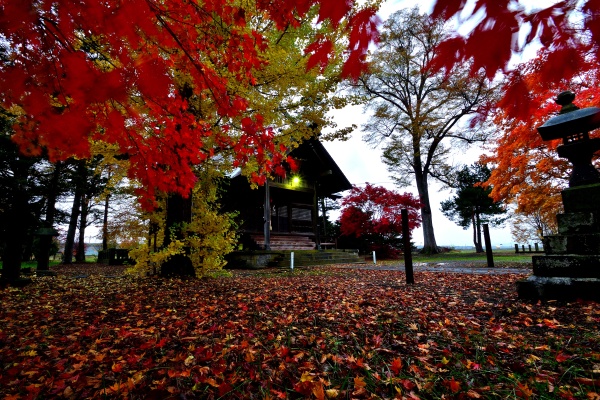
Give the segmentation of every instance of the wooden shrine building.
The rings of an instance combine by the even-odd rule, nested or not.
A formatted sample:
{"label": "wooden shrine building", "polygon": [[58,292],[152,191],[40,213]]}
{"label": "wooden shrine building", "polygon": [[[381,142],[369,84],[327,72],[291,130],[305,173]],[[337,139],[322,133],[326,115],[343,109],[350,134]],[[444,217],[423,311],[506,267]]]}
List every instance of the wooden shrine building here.
{"label": "wooden shrine building", "polygon": [[246,178],[238,174],[232,177],[226,200],[227,208],[239,211],[240,241],[245,250],[305,250],[320,249],[322,241],[319,234],[319,205],[323,207],[324,216],[324,198],[338,198],[337,193],[353,188],[351,184],[322,144],[317,138],[305,141],[289,154],[297,163],[298,170],[294,172],[288,170],[285,178],[269,179],[265,185],[257,189],[251,189]]}

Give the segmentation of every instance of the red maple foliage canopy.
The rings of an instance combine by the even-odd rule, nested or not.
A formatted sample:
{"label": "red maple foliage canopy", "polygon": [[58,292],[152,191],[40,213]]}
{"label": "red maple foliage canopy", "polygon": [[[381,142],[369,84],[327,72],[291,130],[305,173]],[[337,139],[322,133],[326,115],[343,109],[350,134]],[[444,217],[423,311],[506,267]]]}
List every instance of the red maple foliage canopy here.
{"label": "red maple foliage canopy", "polygon": [[[182,0],[94,0],[82,1],[60,0],[0,0],[0,66],[1,106],[15,116],[14,139],[25,154],[34,155],[46,151],[51,162],[71,157],[84,158],[90,156],[90,139],[118,145],[119,151],[130,158],[130,176],[141,183],[141,194],[150,206],[156,191],[177,191],[186,196],[195,181],[192,166],[201,163],[220,149],[234,148],[235,164],[243,164],[254,158],[260,149],[274,155],[258,159],[261,174],[282,162],[283,150],[273,145],[273,132],[259,115],[244,116],[248,101],[227,91],[228,76],[245,85],[253,85],[255,73],[266,65],[261,55],[269,44],[260,32],[248,29],[246,10],[227,0],[188,1]],[[375,9],[353,10],[354,1],[330,2],[323,0],[256,0],[255,9],[274,22],[278,29],[299,25],[310,9],[320,5],[318,21],[329,20],[336,27],[345,19],[350,38],[344,75],[355,78],[362,70],[368,45],[377,39]],[[176,83],[176,76],[185,76],[195,95],[210,103],[213,110],[211,117],[200,118],[188,112],[189,102]],[[332,39],[324,36],[306,48],[309,66],[325,65],[333,50]],[[234,118],[241,119],[241,132],[233,139],[228,121]]]}
{"label": "red maple foliage canopy", "polygon": [[[471,60],[471,71],[475,73],[483,69],[491,79],[499,71],[506,72],[508,80],[501,104],[513,117],[524,118],[535,111],[536,104],[532,100],[527,82],[520,69],[510,69],[510,62],[513,55],[522,53],[525,48],[535,42],[541,44],[546,62],[539,66],[538,76],[542,81],[555,82],[572,79],[576,74],[598,67],[589,62],[591,54],[597,59],[600,53],[600,1],[594,0],[548,2],[540,7],[537,3],[532,11],[526,7],[526,0],[481,0],[476,2],[473,9],[465,12],[466,2],[462,0],[437,0],[434,7],[433,16],[446,18],[457,17],[461,23],[471,19],[478,21],[470,32],[465,36],[457,34],[440,45],[437,56],[432,62],[436,67],[449,69],[453,65]],[[522,28],[525,34],[519,39]]]}
{"label": "red maple foliage canopy", "polygon": [[343,235],[358,237],[362,235],[374,234],[386,237],[395,237],[402,234],[401,209],[407,209],[409,218],[409,227],[410,231],[420,226],[420,202],[410,193],[401,193],[367,183],[364,189],[354,186],[349,193],[342,201],[342,209],[340,218],[341,230]]}

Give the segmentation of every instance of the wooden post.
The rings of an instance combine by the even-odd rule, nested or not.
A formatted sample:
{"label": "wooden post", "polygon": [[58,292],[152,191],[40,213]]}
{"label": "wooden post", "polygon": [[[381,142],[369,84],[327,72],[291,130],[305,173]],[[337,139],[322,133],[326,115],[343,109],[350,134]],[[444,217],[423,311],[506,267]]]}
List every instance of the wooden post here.
{"label": "wooden post", "polygon": [[406,276],[406,284],[414,284],[414,280],[412,258],[410,239],[410,234],[408,217],[408,213],[406,209],[401,209],[401,217],[403,237],[404,251],[405,272]]}
{"label": "wooden post", "polygon": [[264,250],[271,251],[270,244],[270,231],[271,225],[270,227],[271,222],[270,207],[270,194],[269,183],[268,178],[265,184],[265,192],[264,215]]}
{"label": "wooden post", "polygon": [[[327,217],[325,200],[325,196],[324,195],[321,199],[322,217],[323,229],[324,237],[327,238]],[[328,241],[330,240],[324,239]]]}
{"label": "wooden post", "polygon": [[535,250],[536,253],[539,252],[539,247],[537,241],[535,244],[534,242]]}
{"label": "wooden post", "polygon": [[489,268],[493,268],[494,266],[493,256],[490,237],[488,224],[482,224],[484,233],[484,238],[486,250],[487,261],[487,265]]}
{"label": "wooden post", "polygon": [[519,249],[518,244],[513,245],[515,246],[515,253],[519,254],[517,253],[519,253]]}
{"label": "wooden post", "polygon": [[317,192],[318,184],[315,180],[314,186],[313,203],[313,208],[312,212],[313,216],[313,227],[315,235],[316,247],[317,250],[321,250],[321,244],[319,228],[318,207],[318,199]]}

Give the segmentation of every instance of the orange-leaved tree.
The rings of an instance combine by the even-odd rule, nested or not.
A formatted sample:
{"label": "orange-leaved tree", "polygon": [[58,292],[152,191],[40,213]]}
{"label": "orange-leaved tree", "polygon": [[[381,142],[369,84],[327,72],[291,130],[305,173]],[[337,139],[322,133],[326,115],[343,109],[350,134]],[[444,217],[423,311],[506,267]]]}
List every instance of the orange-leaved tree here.
{"label": "orange-leaved tree", "polygon": [[[496,200],[514,204],[516,215],[513,232],[516,240],[524,240],[542,237],[555,231],[557,227],[555,217],[562,207],[560,193],[567,185],[571,166],[567,160],[557,156],[556,147],[561,144],[561,140],[543,141],[536,129],[561,110],[554,100],[559,92],[568,89],[575,91],[577,96],[574,102],[578,107],[596,106],[600,92],[598,88],[599,76],[598,71],[585,71],[568,79],[549,81],[543,78],[543,67],[548,61],[548,54],[541,51],[538,57],[520,66],[520,71],[532,102],[539,106],[526,116],[512,113],[510,108],[501,103],[494,110],[493,120],[498,129],[498,135],[488,148],[489,153],[483,156],[481,160],[495,166],[487,183],[492,186],[491,196]],[[591,61],[594,57],[589,55]]]}
{"label": "orange-leaved tree", "polygon": [[[433,15],[449,19],[455,16],[462,25],[473,23],[466,35],[457,33],[439,46],[438,53],[432,63],[434,67],[448,70],[469,60],[472,75],[484,70],[489,78],[500,72],[506,74],[502,98],[497,105],[501,111],[495,115],[497,125],[501,126],[502,136],[494,145],[499,153],[488,161],[497,162],[496,175],[491,178],[494,188],[492,195],[495,199],[506,198],[517,202],[517,209],[530,215],[537,235],[543,234],[544,229],[556,227],[551,217],[561,205],[557,195],[565,183],[568,166],[565,161],[556,158],[554,150],[558,143],[542,143],[535,129],[559,109],[551,100],[561,90],[569,89],[578,92],[576,102],[579,107],[594,104],[593,83],[589,80],[597,77],[597,63],[600,53],[600,2],[592,0],[550,2],[534,8],[526,0],[482,0],[475,3],[475,8],[466,9],[466,2],[459,0],[436,0]],[[541,45],[537,60],[526,66],[513,67],[513,57],[523,55],[527,47]]]}

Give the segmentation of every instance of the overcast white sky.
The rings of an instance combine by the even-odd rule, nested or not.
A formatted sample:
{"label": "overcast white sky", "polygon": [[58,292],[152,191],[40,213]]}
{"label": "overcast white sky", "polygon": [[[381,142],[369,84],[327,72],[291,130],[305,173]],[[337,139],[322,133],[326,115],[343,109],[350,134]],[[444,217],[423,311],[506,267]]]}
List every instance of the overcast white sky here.
{"label": "overcast white sky", "polygon": [[[398,188],[393,185],[388,172],[381,160],[381,148],[373,149],[362,141],[363,132],[359,127],[368,120],[360,106],[352,106],[342,110],[331,112],[340,129],[355,123],[359,128],[354,133],[351,139],[345,142],[337,141],[323,143],[331,155],[352,184],[359,186],[367,182],[403,192],[410,192],[418,197],[416,187]],[[472,228],[465,230],[446,218],[440,211],[440,202],[453,196],[452,192],[447,190],[441,191],[440,186],[431,179],[430,191],[433,213],[433,221],[437,244],[441,246],[472,246]],[[493,247],[504,246],[512,247],[514,243],[507,223],[503,228],[490,227],[490,236]],[[402,8],[413,7],[416,2],[405,0],[389,0],[383,4],[380,10],[380,15],[384,21],[392,13]],[[481,151],[475,147],[466,154],[457,152],[454,161],[458,164],[471,164],[476,161]],[[432,7],[432,1],[419,1],[420,11],[429,12]],[[418,246],[423,244],[422,230],[418,229],[413,235],[413,240]]]}

